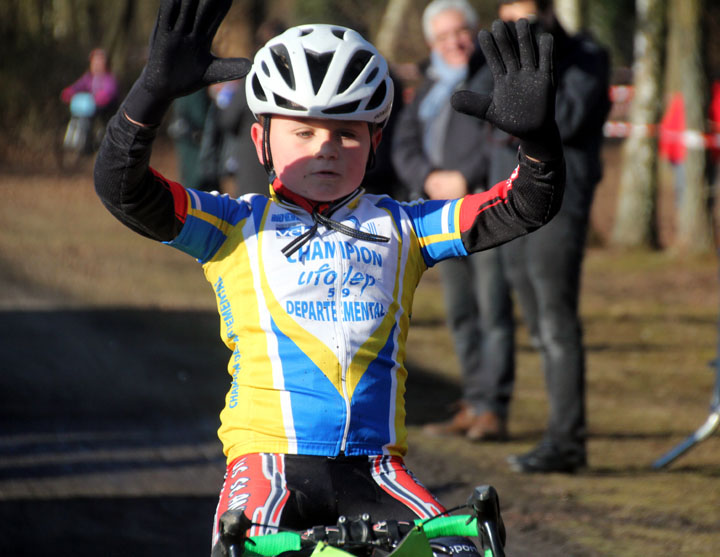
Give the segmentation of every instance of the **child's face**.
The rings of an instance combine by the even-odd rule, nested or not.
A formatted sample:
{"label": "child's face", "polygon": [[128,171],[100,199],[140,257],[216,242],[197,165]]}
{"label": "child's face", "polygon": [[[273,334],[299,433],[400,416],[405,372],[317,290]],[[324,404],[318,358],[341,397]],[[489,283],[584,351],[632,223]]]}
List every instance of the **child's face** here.
{"label": "child's face", "polygon": [[[360,185],[364,176],[371,144],[375,150],[381,139],[381,129],[377,129],[371,138],[367,122],[286,117],[273,115],[270,126],[270,146],[273,164],[276,174],[285,187],[307,199],[318,201],[331,201],[349,194]],[[262,163],[262,127],[257,122],[252,129],[252,136],[259,158]]]}

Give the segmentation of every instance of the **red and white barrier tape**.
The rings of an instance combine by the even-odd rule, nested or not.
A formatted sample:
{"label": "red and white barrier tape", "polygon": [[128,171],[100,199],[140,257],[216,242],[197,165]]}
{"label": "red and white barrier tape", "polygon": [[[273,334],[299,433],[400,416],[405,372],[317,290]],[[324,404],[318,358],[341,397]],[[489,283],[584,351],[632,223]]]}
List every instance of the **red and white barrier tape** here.
{"label": "red and white barrier tape", "polygon": [[629,102],[632,98],[634,94],[634,87],[629,85],[612,85],[609,89],[609,97],[612,103],[622,103]]}
{"label": "red and white barrier tape", "polygon": [[[693,149],[720,148],[720,133],[712,134],[708,134],[693,130],[686,130],[681,132],[669,131],[662,132],[663,136],[669,141],[682,143],[688,148]],[[659,135],[659,125],[639,124],[633,124],[628,122],[616,121],[607,121],[604,125],[604,136],[608,138],[649,137]]]}

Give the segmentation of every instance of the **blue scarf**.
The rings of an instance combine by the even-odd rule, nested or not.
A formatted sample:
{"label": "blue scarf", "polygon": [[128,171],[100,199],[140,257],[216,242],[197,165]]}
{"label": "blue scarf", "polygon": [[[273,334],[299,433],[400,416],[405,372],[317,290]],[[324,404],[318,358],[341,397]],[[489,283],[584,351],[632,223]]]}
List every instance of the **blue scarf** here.
{"label": "blue scarf", "polygon": [[432,51],[430,67],[427,74],[436,81],[419,104],[418,115],[424,126],[423,144],[427,154],[441,138],[435,136],[443,131],[433,124],[438,116],[444,113],[449,104],[452,93],[468,76],[468,66],[449,66],[436,51]]}

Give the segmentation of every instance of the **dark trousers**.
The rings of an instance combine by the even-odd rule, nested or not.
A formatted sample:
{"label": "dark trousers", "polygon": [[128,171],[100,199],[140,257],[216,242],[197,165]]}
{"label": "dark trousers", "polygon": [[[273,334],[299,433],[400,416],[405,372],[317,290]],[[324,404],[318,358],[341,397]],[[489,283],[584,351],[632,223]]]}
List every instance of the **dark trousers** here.
{"label": "dark trousers", "polygon": [[526,236],[516,239],[500,248],[506,273],[518,300],[531,337],[541,352],[549,403],[549,421],[545,439],[562,448],[584,451],[586,432],[585,399],[585,357],[582,336],[582,328],[578,310],[582,261],[587,228],[587,219],[571,216],[561,211],[549,224]]}
{"label": "dark trousers", "polygon": [[499,249],[494,249],[473,254],[467,257],[443,261],[440,265],[444,290],[448,324],[451,331],[463,379],[463,397],[477,412],[492,411],[503,418],[507,417],[514,384],[514,318],[509,286],[504,277]]}

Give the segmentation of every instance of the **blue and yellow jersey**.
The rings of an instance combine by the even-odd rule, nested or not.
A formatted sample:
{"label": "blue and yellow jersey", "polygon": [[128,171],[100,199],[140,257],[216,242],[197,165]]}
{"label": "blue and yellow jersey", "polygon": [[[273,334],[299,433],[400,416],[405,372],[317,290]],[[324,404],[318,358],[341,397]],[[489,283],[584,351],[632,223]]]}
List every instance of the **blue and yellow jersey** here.
{"label": "blue and yellow jersey", "polygon": [[276,197],[249,195],[238,199],[187,189],[187,217],[182,230],[170,244],[199,259],[214,290],[221,320],[222,339],[232,352],[228,367],[232,380],[221,416],[219,435],[229,462],[243,454],[261,452],[334,456],[343,451],[346,455],[406,454],[405,405],[405,353],[413,295],[423,271],[444,258],[468,255],[460,236],[460,201],[397,202],[386,196],[362,195],[334,212],[333,219],[355,229],[391,238],[387,243],[367,241],[320,227],[309,242],[287,258],[280,250],[314,223],[309,212]]}

